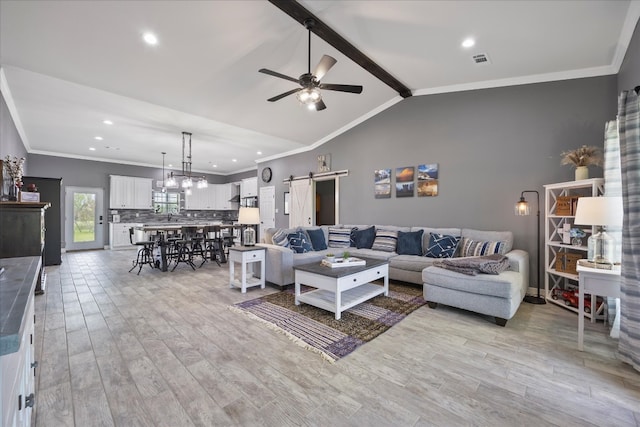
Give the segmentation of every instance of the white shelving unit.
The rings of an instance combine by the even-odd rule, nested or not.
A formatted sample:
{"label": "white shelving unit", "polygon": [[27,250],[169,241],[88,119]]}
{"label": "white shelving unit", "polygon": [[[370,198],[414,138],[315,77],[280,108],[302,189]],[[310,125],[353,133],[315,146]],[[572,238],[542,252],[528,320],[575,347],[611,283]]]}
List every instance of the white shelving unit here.
{"label": "white shelving unit", "polygon": [[[572,196],[589,197],[602,195],[604,191],[604,179],[600,178],[590,179],[545,185],[545,294],[547,301],[578,313],[578,308],[567,304],[560,294],[565,290],[578,292],[578,275],[556,269],[556,260],[565,253],[582,255],[581,258],[587,258],[587,240],[591,233],[596,232],[595,227],[581,226],[574,226],[584,230],[588,235],[582,239],[582,245],[574,246],[563,241],[565,224],[569,224],[573,228],[575,215],[557,215],[558,198],[564,196]],[[594,314],[596,319],[603,318],[604,304],[602,304]],[[585,317],[591,318],[593,313],[585,313]]]}

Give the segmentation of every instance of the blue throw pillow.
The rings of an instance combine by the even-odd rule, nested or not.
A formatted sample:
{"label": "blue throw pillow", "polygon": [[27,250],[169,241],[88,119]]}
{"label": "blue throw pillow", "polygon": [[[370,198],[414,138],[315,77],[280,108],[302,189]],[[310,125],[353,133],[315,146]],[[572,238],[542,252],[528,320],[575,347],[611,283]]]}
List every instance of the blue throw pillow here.
{"label": "blue throw pillow", "polygon": [[350,233],[350,247],[356,247],[356,234],[358,230],[358,228],[356,227],[352,227]]}
{"label": "blue throw pillow", "polygon": [[427,249],[425,256],[433,258],[450,258],[454,256],[461,238],[457,236],[444,235],[436,233],[430,233],[429,243]]}
{"label": "blue throw pillow", "polygon": [[405,232],[399,231],[398,234],[397,247],[396,252],[400,255],[415,255],[422,256],[422,240],[423,230],[418,230],[411,232]]}
{"label": "blue throw pillow", "polygon": [[359,249],[364,248],[371,249],[375,239],[376,235],[376,231],[374,226],[364,229],[360,230],[356,229],[356,231],[352,233],[353,239],[355,244],[351,244]]}
{"label": "blue throw pillow", "polygon": [[322,250],[327,249],[324,233],[322,229],[318,228],[319,229],[307,229],[306,231],[311,241],[314,251],[318,251]]}
{"label": "blue throw pillow", "polygon": [[289,246],[294,252],[299,253],[313,252],[313,247],[307,234],[303,231],[298,231],[288,235],[289,242]]}

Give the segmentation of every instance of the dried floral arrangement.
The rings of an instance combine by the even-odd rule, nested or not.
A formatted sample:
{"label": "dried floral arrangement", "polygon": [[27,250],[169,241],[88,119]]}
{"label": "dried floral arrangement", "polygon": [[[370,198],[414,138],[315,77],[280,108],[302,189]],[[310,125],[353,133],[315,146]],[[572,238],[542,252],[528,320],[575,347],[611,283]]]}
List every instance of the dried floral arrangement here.
{"label": "dried floral arrangement", "polygon": [[5,169],[14,182],[18,183],[21,181],[23,174],[23,170],[25,159],[24,157],[19,158],[15,157],[11,158],[8,154],[5,158],[4,165]]}
{"label": "dried floral arrangement", "polygon": [[563,165],[572,165],[576,167],[593,165],[597,166],[601,166],[603,158],[602,155],[602,151],[597,147],[584,145],[574,150],[563,152],[561,163]]}

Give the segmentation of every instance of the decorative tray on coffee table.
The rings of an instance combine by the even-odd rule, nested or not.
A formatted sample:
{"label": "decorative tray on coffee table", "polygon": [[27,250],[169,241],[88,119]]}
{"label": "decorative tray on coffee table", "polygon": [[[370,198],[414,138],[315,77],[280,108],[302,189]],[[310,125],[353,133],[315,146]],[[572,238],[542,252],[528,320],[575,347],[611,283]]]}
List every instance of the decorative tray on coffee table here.
{"label": "decorative tray on coffee table", "polygon": [[354,257],[346,258],[337,258],[332,262],[325,258],[321,262],[322,265],[327,266],[333,268],[347,267],[360,266],[366,265],[366,261],[362,259]]}

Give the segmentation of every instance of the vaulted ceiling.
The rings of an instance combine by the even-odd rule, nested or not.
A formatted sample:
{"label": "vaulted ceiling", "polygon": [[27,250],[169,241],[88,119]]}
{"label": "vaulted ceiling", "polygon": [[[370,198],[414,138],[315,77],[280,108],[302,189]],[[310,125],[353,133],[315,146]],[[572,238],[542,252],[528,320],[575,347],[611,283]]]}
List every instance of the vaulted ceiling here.
{"label": "vaulted ceiling", "polygon": [[[296,87],[295,83],[258,73],[264,67],[296,78],[307,71],[307,29],[268,1],[0,1],[0,87],[29,152],[160,167],[164,150],[167,162],[179,167],[181,159],[181,131],[192,132],[193,171],[226,174],[252,169],[258,161],[313,148],[404,99],[393,89],[314,34],[311,40],[312,69],[325,53],[338,61],[321,82],[363,85],[362,95],[324,91],[325,111],[310,111],[300,106],[294,94],[273,103],[265,100]],[[560,1],[328,1],[302,0],[300,4],[410,90],[412,96],[617,73],[640,13],[639,1]],[[141,39],[145,32],[155,33],[159,43],[150,46]],[[490,61],[477,65],[471,57],[484,53]],[[472,48],[462,48],[461,42],[470,36],[476,40]]]}

